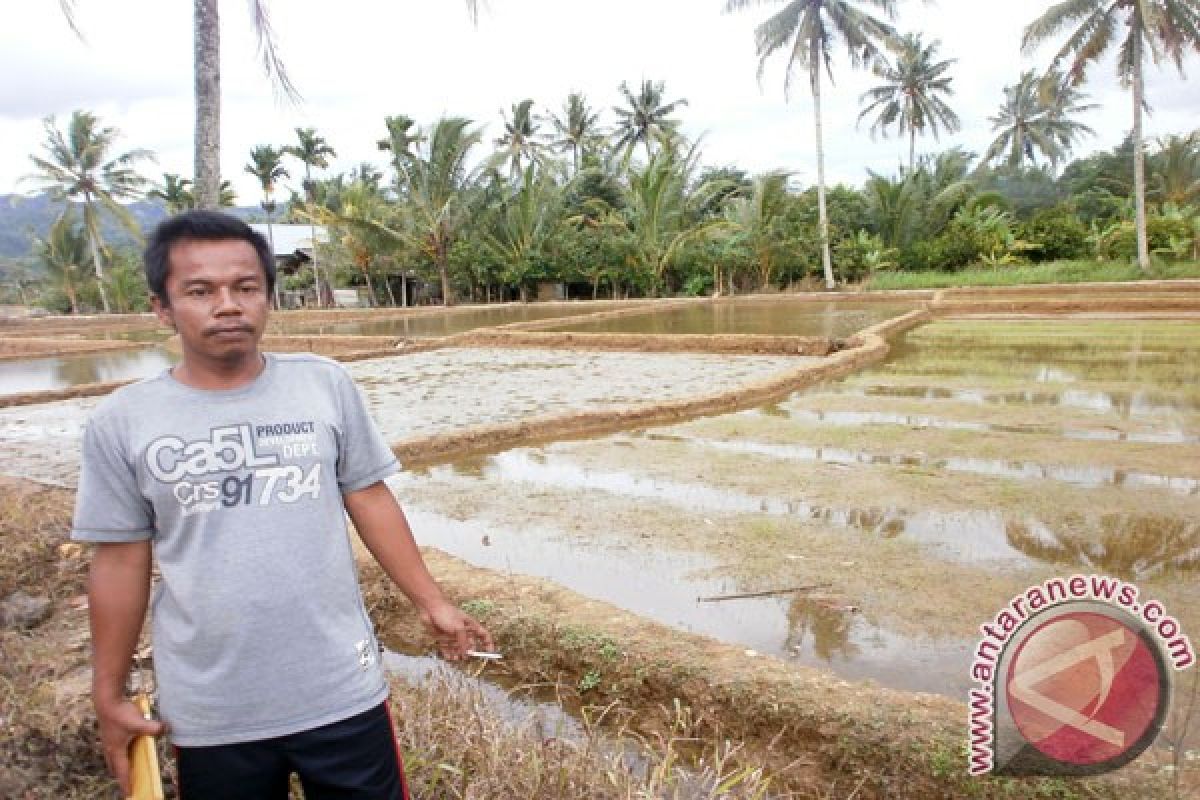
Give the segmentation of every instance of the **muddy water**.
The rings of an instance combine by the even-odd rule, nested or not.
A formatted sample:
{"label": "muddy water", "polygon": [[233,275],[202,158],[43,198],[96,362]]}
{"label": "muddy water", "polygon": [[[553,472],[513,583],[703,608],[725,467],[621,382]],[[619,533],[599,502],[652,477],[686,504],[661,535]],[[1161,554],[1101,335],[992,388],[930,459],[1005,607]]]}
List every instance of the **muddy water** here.
{"label": "muddy water", "polygon": [[635,315],[566,325],[555,330],[578,332],[664,334],[722,334],[796,335],[844,337],[875,324],[904,314],[917,308],[917,304],[833,302],[769,302],[749,300],[698,305],[661,313]]}
{"label": "muddy water", "polygon": [[485,327],[571,316],[588,312],[586,307],[577,309],[561,306],[524,305],[499,308],[412,316],[394,316],[371,320],[309,325],[286,325],[280,329],[286,333],[394,336],[413,338],[444,337]]}
{"label": "muddy water", "polygon": [[[404,477],[396,486],[422,540],[494,569],[539,575],[667,623],[854,678],[870,678],[886,685],[961,695],[978,624],[1029,584],[1079,570],[1102,572],[1133,580],[1172,609],[1187,630],[1200,630],[1200,419],[1197,407],[1200,324],[1080,322],[1054,324],[937,323],[913,332],[886,363],[844,381],[806,391],[774,406],[641,432],[517,450]],[[788,596],[701,603],[697,598],[828,582],[828,589]]]}
{"label": "muddy water", "polygon": [[[909,637],[899,636],[845,608],[845,601],[822,594],[793,597],[750,598],[717,602],[701,600],[740,592],[738,580],[718,575],[720,563],[710,556],[675,550],[650,549],[590,536],[569,535],[552,523],[514,527],[490,520],[458,520],[407,499],[418,491],[414,484],[433,480],[426,487],[451,485],[464,486],[499,479],[491,465],[476,479],[442,467],[423,477],[401,477],[392,486],[406,502],[406,511],[420,543],[434,546],[481,566],[499,571],[542,577],[587,595],[684,630],[743,645],[750,650],[814,666],[832,666],[849,679],[884,680],[890,675],[894,661],[914,643]],[[911,657],[923,668],[892,684],[918,691],[938,691],[947,685],[961,683],[959,675],[947,668],[966,652],[967,642],[932,642]]]}
{"label": "muddy water", "polygon": [[439,681],[457,687],[465,687],[477,692],[490,710],[513,727],[534,726],[542,739],[559,738],[582,742],[587,735],[582,722],[568,713],[557,702],[546,702],[516,695],[497,684],[455,668],[438,658],[427,656],[412,656],[385,649],[383,656],[383,665],[387,673],[414,685],[426,685],[433,681]]}
{"label": "muddy water", "polygon": [[163,348],[150,347],[141,349],[0,362],[0,395],[64,388],[82,384],[143,378],[156,374],[177,361],[178,357]]}

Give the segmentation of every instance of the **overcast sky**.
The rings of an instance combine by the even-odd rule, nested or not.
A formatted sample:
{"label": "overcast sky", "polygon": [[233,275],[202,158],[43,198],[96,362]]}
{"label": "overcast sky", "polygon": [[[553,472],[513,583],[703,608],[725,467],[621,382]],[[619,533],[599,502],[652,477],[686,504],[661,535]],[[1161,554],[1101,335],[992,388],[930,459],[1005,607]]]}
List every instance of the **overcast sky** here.
{"label": "overcast sky", "polygon": [[[687,98],[680,117],[689,136],[705,135],[703,161],[713,165],[733,164],[753,172],[776,168],[792,170],[804,184],[816,180],[812,107],[806,81],[796,81],[790,101],[783,96],[783,54],[770,64],[761,86],[757,81],[752,28],[781,5],[770,2],[733,15],[722,14],[724,0],[489,0],[477,27],[473,29],[461,0],[339,0],[277,0],[271,5],[279,49],[304,102],[294,106],[278,102],[256,56],[247,2],[222,0],[222,172],[236,187],[241,205],[259,200],[256,181],[242,171],[252,145],[290,143],[295,126],[314,126],[339,152],[330,172],[348,170],[361,161],[387,162],[374,143],[385,134],[384,115],[406,113],[425,125],[443,114],[465,115],[487,125],[487,144],[499,134],[501,109],[530,96],[542,111],[560,108],[569,90],[583,90],[611,125],[620,81],[665,80],[667,99]],[[88,109],[121,130],[120,149],[149,148],[159,159],[143,171],[155,180],[165,171],[191,176],[193,123],[191,3],[179,0],[78,0],[78,17],[86,42],[74,37],[53,0],[10,4],[0,39],[0,193],[30,191],[19,179],[33,170],[29,158],[45,140],[41,118],[57,114],[61,125],[73,109]],[[1024,59],[1018,50],[1022,28],[1050,5],[1044,0],[941,0],[933,4],[901,0],[897,28],[942,40],[941,57],[956,59],[953,105],[964,122],[962,133],[917,141],[924,152],[959,144],[980,154],[991,140],[989,117],[1024,68],[1047,66],[1051,50]],[[839,54],[833,87],[826,88],[824,115],[829,179],[861,185],[867,169],[891,173],[908,157],[905,139],[871,139],[866,122],[856,130],[860,94],[878,80],[851,69]],[[1189,131],[1200,125],[1200,63],[1192,57],[1184,81],[1172,65],[1149,71],[1147,92],[1156,113],[1147,121],[1147,136]],[[1115,80],[1111,60],[1092,71],[1087,89],[1101,107],[1083,120],[1098,131],[1075,154],[1113,147],[1131,126],[1131,101]]]}

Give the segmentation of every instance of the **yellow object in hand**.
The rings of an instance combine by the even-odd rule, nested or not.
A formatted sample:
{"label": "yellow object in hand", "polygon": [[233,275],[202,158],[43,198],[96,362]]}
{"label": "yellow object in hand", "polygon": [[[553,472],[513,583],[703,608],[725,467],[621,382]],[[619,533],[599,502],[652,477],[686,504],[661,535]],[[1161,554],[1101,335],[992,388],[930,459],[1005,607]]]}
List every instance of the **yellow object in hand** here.
{"label": "yellow object in hand", "polygon": [[[130,749],[132,800],[163,800],[164,795],[154,736],[143,735],[135,738],[131,744]],[[152,719],[149,696],[143,692],[139,692],[133,696],[133,702],[147,719]]]}

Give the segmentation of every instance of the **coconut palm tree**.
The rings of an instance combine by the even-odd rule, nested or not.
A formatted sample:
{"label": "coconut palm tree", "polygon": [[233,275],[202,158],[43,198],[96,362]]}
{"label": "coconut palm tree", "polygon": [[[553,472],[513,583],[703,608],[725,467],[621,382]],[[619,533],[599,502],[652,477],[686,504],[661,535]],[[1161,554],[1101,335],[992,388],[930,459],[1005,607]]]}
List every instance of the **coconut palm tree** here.
{"label": "coconut palm tree", "polygon": [[169,214],[177,214],[194,206],[194,197],[190,187],[192,182],[176,174],[170,173],[164,173],[162,183],[156,185],[145,194],[147,198],[159,200],[165,207]]}
{"label": "coconut palm tree", "polygon": [[[282,178],[291,177],[282,163],[283,150],[267,145],[253,147],[250,153],[250,160],[244,167],[245,172],[253,176],[258,180],[263,193],[261,205],[267,216],[268,237],[273,257],[275,252],[273,236],[273,214],[277,207],[274,198],[275,183]],[[276,308],[281,308],[280,281],[275,281],[275,300]]]}
{"label": "coconut palm tree", "polygon": [[[787,240],[787,233],[782,224],[789,204],[787,185],[790,175],[782,171],[772,171],[754,178],[750,194],[736,196],[727,202],[724,219],[724,229],[730,236],[731,242],[744,246],[751,252],[758,274],[759,287],[768,289],[779,256]],[[716,288],[720,288],[719,282],[715,281]]]}
{"label": "coconut palm tree", "polygon": [[51,226],[45,239],[35,239],[34,250],[40,264],[56,288],[62,291],[68,301],[71,313],[79,313],[78,292],[87,281],[87,269],[89,244],[87,235],[76,223],[72,210],[69,206]]}
{"label": "coconut palm tree", "polygon": [[594,111],[588,104],[585,95],[580,92],[570,92],[561,115],[551,115],[551,122],[557,134],[557,138],[552,141],[552,146],[561,152],[571,151],[572,156],[573,174],[579,174],[582,155],[586,148],[603,135],[598,125],[599,113]]}
{"label": "coconut palm tree", "polygon": [[538,136],[539,119],[532,111],[534,100],[526,99],[511,106],[512,117],[502,111],[504,123],[504,134],[495,140],[495,144],[499,149],[496,155],[496,164],[508,162],[510,179],[514,184],[520,181],[526,165],[533,165],[541,160],[541,151]]}
{"label": "coconut palm tree", "polygon": [[688,104],[686,99],[678,99],[668,103],[664,101],[665,82],[643,80],[636,96],[624,80],[619,88],[627,106],[613,108],[617,117],[615,149],[630,152],[637,143],[641,142],[645,147],[648,161],[652,156],[651,142],[675,138],[680,122],[670,117],[677,109]]}
{"label": "coconut palm tree", "polygon": [[1070,34],[1054,57],[1053,68],[1066,64],[1065,76],[1071,85],[1078,86],[1085,80],[1088,67],[1101,58],[1121,36],[1117,60],[1117,71],[1123,85],[1132,89],[1133,110],[1134,172],[1138,261],[1143,272],[1150,268],[1146,220],[1146,193],[1143,115],[1148,106],[1145,95],[1144,70],[1147,56],[1158,66],[1167,58],[1174,62],[1182,77],[1184,56],[1190,51],[1200,52],[1200,0],[1065,0],[1056,3],[1025,29],[1021,48],[1028,54],[1066,29]]}
{"label": "coconut palm tree", "polygon": [[[222,182],[220,176],[220,61],[218,0],[193,0],[194,66],[194,84],[196,112],[194,146],[195,195],[197,208],[215,208],[221,205]],[[249,6],[261,58],[266,72],[280,95],[293,102],[299,101],[300,95],[291,81],[277,52],[266,0],[249,0]],[[60,8],[68,24],[80,39],[84,37],[75,17],[77,0],[59,0]]]}
{"label": "coconut palm tree", "polygon": [[1027,161],[1034,165],[1040,156],[1054,168],[1062,162],[1081,136],[1096,133],[1089,127],[1073,118],[1079,114],[1092,110],[1098,106],[1086,102],[1086,96],[1076,88],[1064,82],[1061,75],[1053,71],[1043,77],[1031,70],[1023,73],[1017,83],[1004,89],[1005,100],[996,114],[989,118],[996,136],[983,158],[983,164],[1002,159],[1008,168],[1019,168]]}
{"label": "coconut palm tree", "polygon": [[527,302],[529,284],[536,274],[546,243],[555,230],[563,191],[548,174],[531,164],[522,173],[519,186],[498,204],[492,226],[483,239],[485,250],[503,266],[504,280],[518,288],[520,302]]}
{"label": "coconut palm tree", "polygon": [[620,215],[633,239],[633,260],[645,279],[652,282],[654,290],[663,289],[667,281],[667,272],[684,245],[722,226],[720,219],[697,223],[699,211],[716,191],[725,187],[728,182],[721,180],[696,185],[695,177],[699,158],[699,147],[693,144],[683,151],[683,141],[667,141],[651,158],[647,164],[629,169]]}
{"label": "coconut palm tree", "polygon": [[1200,202],[1200,130],[1187,135],[1174,135],[1157,140],[1158,151],[1150,157],[1149,170],[1149,195],[1161,203],[1172,203],[1179,206]]}
{"label": "coconut palm tree", "polygon": [[377,148],[381,151],[390,152],[392,161],[398,176],[402,169],[401,164],[410,162],[414,155],[414,148],[422,142],[423,138],[419,131],[415,131],[416,121],[406,115],[386,116],[384,121],[388,132],[388,137],[377,140]]}
{"label": "coconut palm tree", "polygon": [[[218,0],[194,0],[194,78],[196,117],[194,144],[194,166],[196,202],[198,208],[213,208],[220,205],[221,188],[220,165],[220,51]],[[259,53],[265,70],[279,95],[294,103],[301,99],[298,91],[292,83],[278,54],[266,0],[248,0]],[[59,0],[60,8],[73,31],[82,38],[74,13],[77,0]],[[467,9],[473,23],[478,23],[479,0],[466,0]]]}
{"label": "coconut palm tree", "polygon": [[44,118],[46,158],[30,156],[38,171],[27,179],[38,182],[54,199],[68,203],[79,199],[83,205],[83,222],[88,238],[104,311],[110,310],[104,283],[104,267],[102,256],[101,216],[106,215],[112,217],[137,237],[141,235],[137,222],[119,201],[136,199],[141,196],[145,180],[135,171],[135,165],[142,160],[154,160],[149,150],[136,149],[110,157],[110,153],[119,135],[116,127],[101,127],[97,116],[85,111],[74,111],[65,133],[57,128],[54,117]]}
{"label": "coconut palm tree", "polygon": [[[761,81],[767,59],[781,49],[789,53],[785,81],[785,94],[789,89],[796,67],[803,68],[807,73],[813,98],[818,170],[818,210],[823,272],[827,289],[835,288],[830,251],[828,215],[826,206],[824,152],[821,107],[821,75],[823,70],[832,78],[832,56],[839,42],[844,45],[854,67],[878,63],[882,58],[881,47],[894,41],[896,33],[891,25],[860,7],[865,6],[880,10],[890,19],[895,18],[895,0],[787,0],[785,7],[760,24],[755,31],[757,52],[760,58],[759,77]],[[758,0],[727,0],[725,10],[729,12],[758,4]]]}
{"label": "coconut palm tree", "polygon": [[349,255],[350,260],[363,276],[371,306],[376,308],[379,304],[370,269],[376,266],[381,253],[394,246],[401,238],[388,226],[393,223],[394,209],[386,202],[377,182],[357,178],[341,189],[337,210],[319,206],[314,207],[313,215],[330,230],[331,240],[341,245]]}
{"label": "coconut palm tree", "polygon": [[[305,195],[305,203],[311,208],[315,202],[315,185],[312,179],[312,167],[323,169],[329,167],[329,157],[336,158],[336,152],[313,127],[306,128],[297,127],[295,131],[299,143],[295,145],[287,145],[282,148],[282,153],[296,158],[304,164],[305,176],[303,184]],[[318,257],[318,245],[315,228],[310,215],[310,236],[312,247],[312,267],[316,286],[318,307],[326,306],[325,299],[326,291],[333,288],[326,280],[324,287]]]}
{"label": "coconut palm tree", "polygon": [[996,115],[989,117],[993,130],[997,135],[985,153],[984,162],[991,162],[1002,157],[1009,168],[1019,168],[1026,160],[1035,164],[1039,155],[1054,166],[1064,155],[1057,140],[1048,128],[1049,116],[1039,94],[1040,79],[1032,69],[1022,74],[1017,83],[1004,88],[1004,101]]}
{"label": "coconut palm tree", "polygon": [[436,122],[401,173],[401,194],[405,201],[402,210],[403,216],[400,230],[389,228],[427,255],[437,268],[441,284],[443,303],[450,305],[453,299],[448,270],[450,248],[468,217],[469,208],[468,197],[477,180],[482,168],[470,166],[471,151],[481,142],[482,134],[468,118],[446,117]]}
{"label": "coconut palm tree", "polygon": [[940,45],[938,40],[926,45],[919,34],[909,33],[894,46],[897,53],[895,63],[881,62],[875,66],[875,75],[886,82],[865,92],[861,100],[871,102],[859,115],[859,121],[873,113],[877,114],[871,133],[881,132],[886,135],[890,127],[895,126],[897,133],[909,135],[909,171],[915,167],[915,144],[917,136],[931,133],[936,141],[939,137],[939,126],[952,133],[960,129],[960,119],[942,97],[955,94],[951,86],[953,79],[947,72],[957,59],[936,60],[936,52]]}

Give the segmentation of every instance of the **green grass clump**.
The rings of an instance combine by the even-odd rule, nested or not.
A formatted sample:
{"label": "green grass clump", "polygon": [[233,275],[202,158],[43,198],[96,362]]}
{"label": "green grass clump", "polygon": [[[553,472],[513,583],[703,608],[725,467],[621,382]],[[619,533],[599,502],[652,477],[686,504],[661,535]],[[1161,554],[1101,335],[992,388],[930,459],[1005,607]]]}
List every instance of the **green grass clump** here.
{"label": "green grass clump", "polygon": [[863,285],[870,290],[925,289],[982,286],[1013,286],[1027,284],[1111,282],[1121,282],[1152,279],[1177,279],[1200,278],[1200,262],[1160,263],[1153,265],[1149,273],[1144,273],[1134,264],[1117,262],[1079,261],[1058,261],[1032,265],[971,268],[955,272],[930,271],[926,272],[885,271],[874,273]]}

